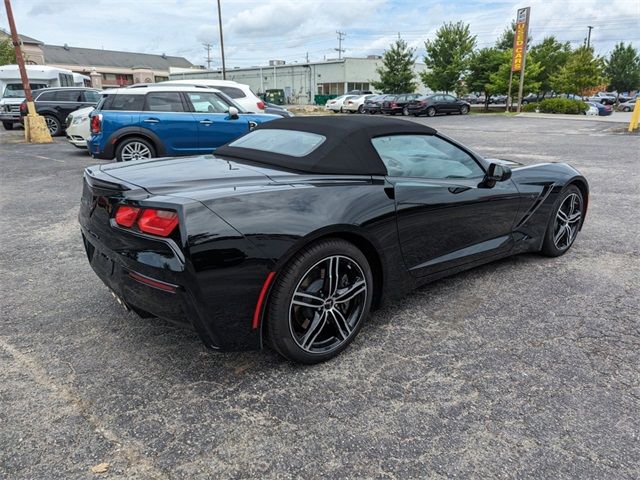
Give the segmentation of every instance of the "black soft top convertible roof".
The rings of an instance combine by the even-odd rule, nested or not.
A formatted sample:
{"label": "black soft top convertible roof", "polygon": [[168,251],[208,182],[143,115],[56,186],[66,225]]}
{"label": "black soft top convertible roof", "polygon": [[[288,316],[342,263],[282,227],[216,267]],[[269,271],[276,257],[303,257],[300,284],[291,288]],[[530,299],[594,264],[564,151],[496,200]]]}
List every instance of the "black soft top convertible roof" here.
{"label": "black soft top convertible roof", "polygon": [[432,135],[436,133],[434,129],[411,121],[371,116],[358,115],[346,117],[296,117],[279,119],[261,124],[255,129],[280,129],[314,133],[325,136],[326,140],[317,148],[305,156],[297,157],[254,149],[224,145],[215,151],[215,156],[227,156],[301,172],[336,174],[377,175],[387,175],[387,169],[372,144],[371,139],[378,136],[404,134],[419,134]]}

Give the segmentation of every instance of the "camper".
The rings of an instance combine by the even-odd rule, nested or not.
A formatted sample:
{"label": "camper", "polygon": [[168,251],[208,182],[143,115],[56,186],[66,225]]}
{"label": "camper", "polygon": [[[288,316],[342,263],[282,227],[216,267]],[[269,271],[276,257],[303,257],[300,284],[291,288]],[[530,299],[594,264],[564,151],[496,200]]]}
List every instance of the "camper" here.
{"label": "camper", "polygon": [[[0,119],[5,129],[11,130],[15,122],[19,122],[20,118],[19,108],[25,97],[19,70],[17,65],[5,65],[0,67]],[[29,81],[32,90],[50,87],[84,86],[86,76],[75,74],[69,70],[53,67],[38,65],[27,65],[26,68]]]}

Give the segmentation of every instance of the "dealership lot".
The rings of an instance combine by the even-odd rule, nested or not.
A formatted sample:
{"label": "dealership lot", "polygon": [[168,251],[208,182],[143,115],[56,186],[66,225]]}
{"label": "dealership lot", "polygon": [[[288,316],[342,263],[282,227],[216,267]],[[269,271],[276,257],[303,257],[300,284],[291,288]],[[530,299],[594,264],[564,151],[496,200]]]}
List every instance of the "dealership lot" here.
{"label": "dealership lot", "polygon": [[91,270],[83,252],[77,220],[83,167],[97,162],[59,138],[54,145],[20,145],[20,132],[0,132],[2,277],[0,351],[0,478],[91,478],[91,466],[107,461],[109,468],[102,478],[426,478],[472,477],[639,478],[640,384],[640,247],[637,208],[640,203],[639,136],[624,134],[624,125],[592,121],[473,115],[412,119],[433,126],[487,156],[524,162],[569,161],[590,180],[592,192],[585,226],[571,252],[557,260],[524,254],[434,283],[375,313],[352,346],[334,361],[314,367],[290,365],[271,352],[215,353],[205,350],[194,333],[158,320],[142,319],[122,310]]}

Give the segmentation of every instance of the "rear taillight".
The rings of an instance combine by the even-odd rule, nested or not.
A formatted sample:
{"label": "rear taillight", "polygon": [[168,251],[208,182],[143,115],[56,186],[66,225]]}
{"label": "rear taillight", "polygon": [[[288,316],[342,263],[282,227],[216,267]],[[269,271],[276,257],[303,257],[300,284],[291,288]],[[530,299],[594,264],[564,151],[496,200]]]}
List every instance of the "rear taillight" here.
{"label": "rear taillight", "polygon": [[265,109],[265,105],[264,102],[260,101],[257,102],[257,107],[259,110],[263,110]]}
{"label": "rear taillight", "polygon": [[117,224],[123,227],[129,228],[133,226],[137,219],[139,215],[141,209],[136,207],[128,206],[121,206],[116,210],[115,220]]}
{"label": "rear taillight", "polygon": [[91,117],[90,129],[91,127],[91,133],[95,134],[99,134],[101,132],[102,122],[102,114],[97,114]]}
{"label": "rear taillight", "polygon": [[178,224],[178,217],[177,213],[173,211],[152,209],[145,209],[140,217],[138,221],[138,226],[141,231],[147,233],[164,237],[169,236]]}
{"label": "rear taillight", "polygon": [[26,101],[25,103],[20,104],[19,109],[20,113],[22,114],[26,114],[28,109]]}
{"label": "rear taillight", "polygon": [[126,205],[120,205],[116,211],[115,216],[115,222],[120,226],[126,228],[132,228],[136,223],[141,232],[159,236],[166,237],[170,235],[179,223],[178,214],[174,211],[149,208],[145,209]]}
{"label": "rear taillight", "polygon": [[390,107],[392,108],[396,108],[397,106],[398,105],[394,102],[392,103],[391,103]]}

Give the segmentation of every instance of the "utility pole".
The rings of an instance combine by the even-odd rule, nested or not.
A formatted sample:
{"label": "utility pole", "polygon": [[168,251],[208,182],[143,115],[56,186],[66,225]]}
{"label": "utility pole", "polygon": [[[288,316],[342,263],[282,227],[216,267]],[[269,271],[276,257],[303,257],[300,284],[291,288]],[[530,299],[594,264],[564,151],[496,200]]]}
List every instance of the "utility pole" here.
{"label": "utility pole", "polygon": [[221,49],[222,71],[223,79],[226,79],[226,74],[225,59],[224,50],[223,35],[221,15],[221,7],[220,0],[217,0],[218,14],[219,23],[220,43]]}
{"label": "utility pole", "polygon": [[211,67],[212,60],[211,55],[212,44],[208,43],[203,43],[203,47],[204,46],[207,53],[206,60],[207,65],[207,69],[210,69]]}
{"label": "utility pole", "polygon": [[342,40],[346,37],[346,33],[341,31],[336,31],[338,38],[339,45],[337,46],[339,47],[334,50],[338,51],[339,57],[337,58],[341,59],[342,57],[342,53],[346,51],[342,48]]}
{"label": "utility pole", "polygon": [[44,118],[36,113],[32,94],[21,48],[21,43],[17,31],[11,7],[10,0],[4,0],[5,7],[7,14],[13,45],[15,49],[16,60],[19,68],[23,89],[25,93],[25,98],[27,102],[28,114],[25,118],[24,131],[25,129],[25,140],[30,143],[51,143],[52,139]]}
{"label": "utility pole", "polygon": [[591,30],[595,27],[591,26],[586,27],[588,28],[587,46],[587,48],[590,48]]}

